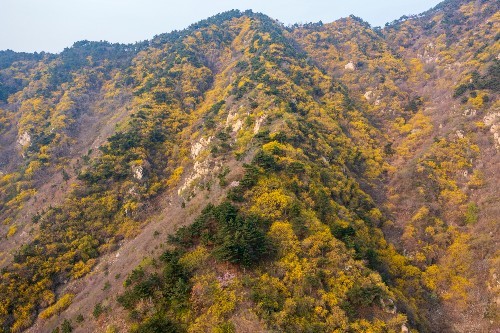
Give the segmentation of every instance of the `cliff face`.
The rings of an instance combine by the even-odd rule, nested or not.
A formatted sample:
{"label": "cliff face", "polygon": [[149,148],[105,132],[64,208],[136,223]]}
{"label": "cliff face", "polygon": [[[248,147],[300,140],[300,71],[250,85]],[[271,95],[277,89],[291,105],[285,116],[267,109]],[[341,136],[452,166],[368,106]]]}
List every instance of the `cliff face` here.
{"label": "cliff face", "polygon": [[264,15],[234,10],[197,23],[183,31],[160,35],[148,42],[126,45],[82,41],[56,55],[0,52],[0,208],[1,224],[0,330],[43,332],[55,329],[79,331],[219,331],[478,332],[498,330],[498,182],[500,114],[498,96],[500,42],[499,5],[494,1],[446,1],[428,12],[375,29],[355,16],[327,24],[311,24],[286,28]]}

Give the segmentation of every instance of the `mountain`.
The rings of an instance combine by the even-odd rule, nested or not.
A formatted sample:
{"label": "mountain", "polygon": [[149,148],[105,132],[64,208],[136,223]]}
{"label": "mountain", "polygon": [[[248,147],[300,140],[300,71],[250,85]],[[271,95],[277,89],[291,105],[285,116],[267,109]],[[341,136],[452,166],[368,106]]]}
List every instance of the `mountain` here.
{"label": "mountain", "polygon": [[499,161],[500,4],[492,0],[449,0],[420,15],[403,18],[378,29],[353,16],[333,22],[285,26],[270,17],[249,11],[230,11],[145,42],[128,45],[82,41],[58,54],[0,51],[0,293],[0,332],[479,332],[493,332],[500,329],[499,248]]}

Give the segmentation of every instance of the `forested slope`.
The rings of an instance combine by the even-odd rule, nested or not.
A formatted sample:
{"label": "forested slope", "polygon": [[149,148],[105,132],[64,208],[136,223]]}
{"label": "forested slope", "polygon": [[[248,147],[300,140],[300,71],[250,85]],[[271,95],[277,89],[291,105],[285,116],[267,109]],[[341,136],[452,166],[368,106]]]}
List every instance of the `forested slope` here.
{"label": "forested slope", "polygon": [[499,137],[499,4],[494,1],[446,1],[427,13],[389,23],[384,29],[374,28],[355,16],[327,24],[318,23],[287,27],[264,15],[251,12],[230,11],[197,23],[185,30],[156,36],[150,41],[129,45],[82,41],[56,55],[0,52],[0,235],[0,296],[0,332],[70,332],[209,332],[484,332],[499,329],[498,295]]}

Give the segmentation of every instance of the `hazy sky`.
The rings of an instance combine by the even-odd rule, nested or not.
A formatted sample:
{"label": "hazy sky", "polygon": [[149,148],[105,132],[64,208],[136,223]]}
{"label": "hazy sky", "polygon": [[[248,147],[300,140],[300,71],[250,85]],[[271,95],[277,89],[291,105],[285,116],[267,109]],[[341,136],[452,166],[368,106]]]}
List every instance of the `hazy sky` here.
{"label": "hazy sky", "polygon": [[231,9],[249,9],[266,14],[286,24],[323,21],[325,23],[353,14],[362,18],[377,27],[407,14],[416,14],[429,9],[441,1],[437,0],[282,0],[207,0],[39,0],[0,0],[0,50],[9,49],[28,52],[39,51],[57,52],[79,40],[103,40],[126,43],[149,39],[155,35],[177,29],[182,29],[195,22],[221,12]]}

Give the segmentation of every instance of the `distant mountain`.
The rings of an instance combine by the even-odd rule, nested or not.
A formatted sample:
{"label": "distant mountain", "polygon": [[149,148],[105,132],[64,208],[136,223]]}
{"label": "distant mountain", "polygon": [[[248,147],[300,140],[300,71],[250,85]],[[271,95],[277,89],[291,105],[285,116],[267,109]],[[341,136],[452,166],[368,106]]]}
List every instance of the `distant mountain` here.
{"label": "distant mountain", "polygon": [[82,41],[58,54],[0,52],[0,332],[493,332],[500,330],[499,247],[500,198],[498,192],[500,156],[500,14],[498,1],[452,1],[444,2],[419,16],[405,17],[376,29],[354,15],[328,24],[314,23],[287,27],[263,14],[237,11],[222,13],[177,32],[155,36],[152,40],[129,45]]}

